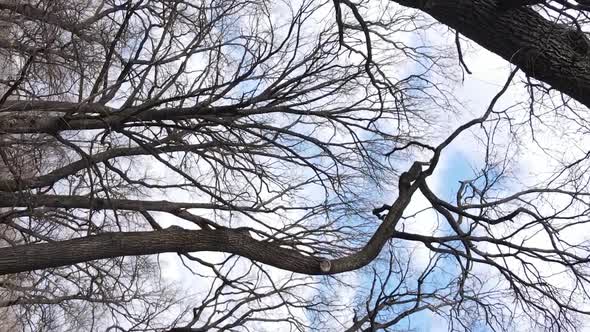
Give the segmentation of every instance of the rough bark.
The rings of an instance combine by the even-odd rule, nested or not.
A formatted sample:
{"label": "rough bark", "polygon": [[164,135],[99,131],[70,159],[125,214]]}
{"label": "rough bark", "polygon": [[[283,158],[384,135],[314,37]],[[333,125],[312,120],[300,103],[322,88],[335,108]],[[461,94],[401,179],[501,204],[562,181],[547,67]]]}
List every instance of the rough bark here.
{"label": "rough bark", "polygon": [[0,274],[7,274],[68,265],[97,259],[124,256],[132,256],[171,252],[221,251],[236,254],[281,268],[308,274],[320,274],[318,258],[303,255],[294,250],[280,247],[274,244],[255,240],[244,232],[229,229],[211,230],[184,230],[173,228],[159,231],[108,233],[64,241],[31,245],[25,245],[0,249]]}
{"label": "rough bark", "polygon": [[[145,105],[141,107],[131,107],[123,109],[113,109],[100,104],[36,101],[12,101],[0,106],[0,111],[7,113],[0,120],[0,133],[17,134],[31,133],[36,134],[42,133],[51,134],[71,130],[83,130],[102,129],[115,130],[123,127],[146,126],[152,121],[161,121],[165,120],[176,121],[190,119],[209,119],[215,121],[238,116],[245,116],[255,114],[281,112],[300,113],[304,112],[282,106],[262,107],[246,109],[249,104],[242,104],[218,106],[204,106],[164,108],[156,108],[160,102],[154,101],[152,105]],[[39,116],[37,112],[49,112],[49,115]],[[77,113],[71,117],[70,113]]]}
{"label": "rough bark", "polygon": [[440,22],[456,30],[485,48],[518,66],[529,76],[537,79],[570,96],[590,108],[590,58],[588,50],[588,39],[582,34],[576,38],[577,31],[555,23],[543,17],[529,7],[503,9],[499,1],[493,0],[392,0],[402,5],[418,9],[430,15]]}
{"label": "rough bark", "polygon": [[[148,232],[130,232],[106,233],[69,240],[47,243],[22,245],[0,249],[0,275],[70,265],[82,262],[113,257],[146,255],[169,252],[189,252],[210,251],[232,253],[282,269],[310,275],[325,274],[334,274],[359,269],[375,259],[385,244],[395,234],[395,228],[418,185],[417,180],[410,188],[400,188],[399,195],[382,223],[365,246],[353,254],[332,260],[320,257],[306,255],[296,250],[282,247],[280,242],[272,242],[254,239],[247,232],[225,228],[213,230],[185,230],[173,228]],[[23,206],[39,205],[63,207],[66,201],[61,202],[52,196],[45,200],[21,201],[15,199],[4,205]],[[162,210],[169,208],[169,202],[153,202]],[[121,200],[120,205],[130,208],[131,201]],[[72,206],[85,203],[79,198]],[[0,198],[9,199],[5,196]]]}
{"label": "rough bark", "polygon": [[[108,210],[151,211],[173,212],[183,209],[215,209],[220,210],[229,208],[219,204],[209,203],[187,202],[181,202],[146,200],[118,199],[110,199],[71,195],[42,195],[16,194],[0,192],[0,208],[22,207],[35,208],[43,207],[69,209]],[[247,210],[252,208],[239,206],[240,209]]]}

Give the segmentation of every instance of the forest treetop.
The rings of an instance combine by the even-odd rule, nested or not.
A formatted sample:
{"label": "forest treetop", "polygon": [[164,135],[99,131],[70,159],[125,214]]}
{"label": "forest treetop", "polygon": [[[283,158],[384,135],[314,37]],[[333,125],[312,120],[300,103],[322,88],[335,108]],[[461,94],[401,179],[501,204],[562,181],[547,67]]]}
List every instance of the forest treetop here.
{"label": "forest treetop", "polygon": [[[582,2],[465,0],[395,1],[90,0],[26,1],[0,0],[0,322],[0,329],[31,330],[187,331],[280,329],[368,331],[419,328],[425,311],[445,320],[450,330],[580,329],[587,311],[588,261],[590,251],[584,230],[588,221],[588,127],[590,43],[586,35],[588,6]],[[454,93],[472,71],[468,55],[479,51],[475,42],[506,60],[503,77],[484,106],[464,100]],[[459,184],[436,178],[453,144],[469,144],[471,171],[461,171]],[[521,159],[532,149],[548,161],[523,171]],[[168,283],[171,270],[190,278],[191,290]],[[442,195],[435,183],[451,187],[454,195]],[[346,303],[339,300],[344,289],[356,289]],[[426,262],[417,263],[419,250],[426,251]]]}

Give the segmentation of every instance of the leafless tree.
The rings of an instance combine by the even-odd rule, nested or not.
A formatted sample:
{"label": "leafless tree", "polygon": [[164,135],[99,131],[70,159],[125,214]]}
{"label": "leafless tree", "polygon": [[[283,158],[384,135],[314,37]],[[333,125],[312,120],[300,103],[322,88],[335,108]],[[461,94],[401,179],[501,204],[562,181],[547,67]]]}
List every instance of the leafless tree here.
{"label": "leafless tree", "polygon": [[[0,61],[3,71],[0,80],[0,206],[1,210],[0,287],[2,313],[13,330],[203,331],[216,330],[381,330],[411,328],[409,318],[426,311],[443,318],[451,329],[468,330],[483,326],[506,331],[520,324],[549,330],[576,329],[579,318],[589,312],[582,305],[588,298],[588,243],[569,234],[585,225],[588,205],[587,183],[584,171],[588,155],[562,154],[550,174],[533,184],[515,181],[509,186],[515,146],[538,130],[576,126],[561,137],[567,143],[583,137],[587,122],[572,103],[561,103],[559,120],[547,119],[551,105],[534,100],[526,106],[506,107],[500,101],[508,89],[515,89],[516,70],[509,73],[505,84],[479,116],[450,131],[443,117],[459,111],[445,84],[459,78],[454,46],[433,46],[418,40],[437,25],[418,11],[404,9],[393,2],[320,2],[112,0],[26,1],[0,0]],[[464,135],[473,134],[484,154],[483,167],[461,182],[454,200],[436,194],[429,181],[450,145]],[[544,81],[583,104],[586,94],[555,83],[550,75],[532,69],[512,55],[508,57],[527,75]],[[415,232],[405,227],[427,213],[440,222],[437,232]],[[419,196],[429,202],[423,211],[409,212],[408,205]],[[429,250],[428,260],[416,265],[415,243]],[[193,286],[170,285],[179,272]],[[340,292],[356,288],[351,302],[342,301]],[[495,11],[533,11],[512,5]],[[502,146],[495,138],[502,135],[508,137]],[[421,9],[440,8],[419,3]]]}

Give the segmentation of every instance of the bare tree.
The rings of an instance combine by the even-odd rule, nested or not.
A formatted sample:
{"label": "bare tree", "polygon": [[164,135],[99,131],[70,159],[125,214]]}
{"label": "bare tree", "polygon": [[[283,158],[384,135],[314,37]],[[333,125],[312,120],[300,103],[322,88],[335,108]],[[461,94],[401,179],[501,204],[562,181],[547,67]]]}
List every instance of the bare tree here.
{"label": "bare tree", "polygon": [[[0,198],[2,229],[0,303],[16,330],[161,330],[184,331],[271,329],[371,331],[404,328],[410,317],[428,311],[445,319],[451,329],[468,330],[483,326],[509,330],[517,323],[550,330],[575,329],[585,311],[588,243],[563,234],[586,224],[587,186],[583,172],[587,157],[564,153],[547,180],[506,188],[515,143],[543,127],[577,126],[567,139],[575,141],[586,126],[585,118],[570,106],[558,121],[545,119],[547,104],[529,103],[541,115],[517,121],[532,108],[499,106],[501,97],[514,85],[515,69],[481,115],[450,131],[442,116],[458,110],[445,84],[458,78],[452,47],[435,46],[415,41],[433,27],[433,22],[392,2],[362,2],[168,1],[143,0],[0,1],[0,61],[7,72],[0,77],[0,136],[2,164]],[[429,181],[450,145],[471,132],[479,141],[484,155],[483,168],[462,182],[454,200],[436,194]],[[405,227],[427,211],[440,220],[438,232],[413,232]],[[192,290],[170,285],[170,274],[181,264],[191,280]],[[429,251],[428,261],[419,267],[410,248],[418,243]],[[410,214],[407,206],[420,195],[428,202],[425,210]],[[357,288],[352,304],[339,299],[339,290]],[[542,75],[517,62],[529,76],[545,79]],[[554,85],[583,103],[582,94]],[[508,138],[504,147],[494,139],[504,133]]]}

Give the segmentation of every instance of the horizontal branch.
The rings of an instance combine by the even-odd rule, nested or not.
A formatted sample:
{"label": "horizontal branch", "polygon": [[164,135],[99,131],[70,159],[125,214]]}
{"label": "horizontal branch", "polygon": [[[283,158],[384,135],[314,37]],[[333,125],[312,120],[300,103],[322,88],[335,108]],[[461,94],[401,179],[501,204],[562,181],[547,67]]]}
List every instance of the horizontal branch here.
{"label": "horizontal branch", "polygon": [[99,104],[78,103],[55,101],[27,101],[9,100],[0,106],[0,112],[18,112],[16,113],[33,111],[38,112],[48,112],[71,113],[88,113],[107,114],[112,113],[115,109]]}
{"label": "horizontal branch", "polygon": [[92,155],[88,158],[81,159],[54,170],[46,174],[34,177],[21,179],[4,179],[0,178],[0,191],[12,192],[27,189],[39,188],[53,185],[56,182],[68,176],[75,174],[83,169],[88,168],[92,166],[115,158],[122,157],[178,152],[190,152],[219,146],[222,143],[216,142],[206,142],[208,143],[196,144],[168,145],[157,147],[152,147],[152,152],[143,147],[119,148],[115,148]]}
{"label": "horizontal branch", "polygon": [[[217,119],[230,116],[238,116],[260,113],[281,112],[289,110],[285,107],[262,107],[257,109],[241,112],[243,105],[206,106],[158,108],[144,105],[140,107],[132,107],[121,110],[113,109],[100,104],[94,104],[42,101],[29,101],[25,102],[12,102],[6,107],[1,107],[0,111],[9,113],[8,121],[0,121],[0,133],[21,134],[27,133],[36,134],[44,133],[51,134],[69,130],[82,130],[103,129],[110,130],[128,126],[146,126],[151,121],[162,121],[167,120],[174,121],[192,119]],[[75,113],[75,115],[46,115],[41,117],[35,114],[22,114],[16,111],[34,111],[68,113]]]}
{"label": "horizontal branch", "polygon": [[[0,208],[18,207],[29,208],[35,208],[44,207],[70,209],[112,210],[147,211],[175,212],[181,209],[230,209],[222,205],[207,203],[183,202],[174,202],[162,200],[158,201],[137,200],[129,199],[111,199],[82,196],[68,195],[24,195],[0,192]],[[249,207],[242,207],[246,210]]]}
{"label": "horizontal branch", "polygon": [[[299,251],[281,246],[280,242],[263,241],[252,238],[248,232],[226,228],[195,230],[181,230],[174,228],[148,232],[128,232],[106,233],[69,240],[38,244],[28,244],[4,248],[0,248],[0,275],[69,265],[93,260],[125,256],[148,255],[169,252],[191,252],[208,251],[232,253],[282,269],[294,272],[312,275],[323,274],[334,274],[358,269],[366,265],[376,258],[385,244],[393,235],[397,224],[422,179],[407,188],[400,188],[399,195],[382,223],[364,247],[353,254],[332,260],[324,258],[305,255]],[[38,206],[73,207],[93,202],[89,198],[73,197],[69,200],[63,196],[39,195],[34,203]],[[99,204],[104,204],[101,208],[112,208],[147,209],[145,202],[128,200],[104,200]],[[0,201],[4,206],[17,205],[26,205],[27,201],[8,193],[0,193]],[[150,203],[152,208],[169,209],[171,204],[181,204],[161,201]]]}
{"label": "horizontal branch", "polygon": [[317,258],[303,255],[293,249],[283,248],[276,244],[256,240],[244,232],[229,229],[209,230],[184,230],[171,228],[159,231],[107,233],[64,241],[30,245],[25,245],[9,248],[0,248],[0,275],[69,265],[99,259],[127,256],[147,255],[170,252],[195,252],[208,251],[232,253],[283,269],[306,274],[321,274],[320,265],[321,260]]}

